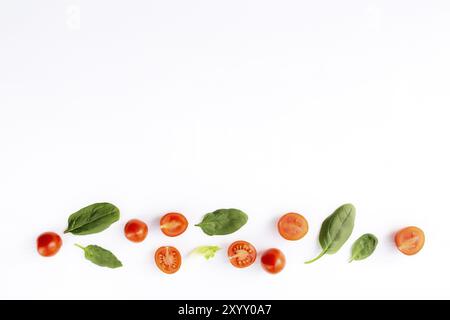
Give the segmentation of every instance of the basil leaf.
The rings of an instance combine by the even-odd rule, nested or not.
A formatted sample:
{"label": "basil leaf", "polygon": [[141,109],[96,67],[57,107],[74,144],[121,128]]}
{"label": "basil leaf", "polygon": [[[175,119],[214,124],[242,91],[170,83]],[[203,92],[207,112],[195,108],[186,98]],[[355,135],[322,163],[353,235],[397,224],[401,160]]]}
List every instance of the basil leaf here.
{"label": "basil leaf", "polygon": [[351,204],[345,204],[338,208],[334,213],[323,221],[319,236],[319,241],[323,250],[317,257],[304,263],[308,264],[314,262],[326,254],[333,254],[337,252],[349,238],[353,230],[356,211],[355,207]]}
{"label": "basil leaf", "polygon": [[120,216],[120,212],[118,208],[112,204],[108,203],[97,203],[86,207],[71,215],[68,220],[68,226],[64,233],[71,233],[77,235],[85,235],[97,233],[107,229],[110,225],[119,220]]}
{"label": "basil leaf", "polygon": [[372,234],[364,234],[359,238],[355,241],[352,247],[352,254],[351,258],[349,262],[362,260],[370,256],[375,250],[377,246],[378,242],[378,240],[376,236]]}
{"label": "basil leaf", "polygon": [[248,217],[243,211],[236,209],[220,209],[210,213],[206,214],[203,219],[202,222],[196,225],[202,229],[204,233],[211,236],[216,235],[227,235],[233,233],[238,230],[247,223]]}
{"label": "basil leaf", "polygon": [[91,245],[84,247],[78,244],[74,244],[78,247],[84,250],[85,256],[86,259],[99,266],[104,267],[113,268],[117,268],[122,267],[122,264],[113,253],[101,247],[95,245]]}
{"label": "basil leaf", "polygon": [[191,254],[195,254],[204,256],[205,259],[208,260],[214,257],[217,251],[219,251],[221,248],[218,246],[201,246],[199,247],[198,247],[191,252]]}

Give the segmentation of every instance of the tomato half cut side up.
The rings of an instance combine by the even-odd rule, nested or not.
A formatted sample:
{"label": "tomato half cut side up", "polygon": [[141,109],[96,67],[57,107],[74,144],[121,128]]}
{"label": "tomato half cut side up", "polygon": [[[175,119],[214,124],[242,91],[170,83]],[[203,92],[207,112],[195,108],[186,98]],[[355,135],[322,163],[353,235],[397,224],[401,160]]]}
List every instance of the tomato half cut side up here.
{"label": "tomato half cut side up", "polygon": [[403,254],[408,255],[413,255],[419,252],[423,248],[425,241],[425,235],[423,231],[417,227],[411,226],[403,229],[397,232],[395,236],[395,242],[397,247]]}
{"label": "tomato half cut side up", "polygon": [[299,240],[303,238],[307,233],[309,228],[307,220],[300,214],[291,212],[284,215],[279,219],[278,224],[278,230],[280,234],[284,239],[292,241]]}
{"label": "tomato half cut side up", "polygon": [[255,261],[257,256],[257,252],[254,246],[248,242],[244,241],[236,241],[229,246],[228,251],[228,255],[230,263],[234,266],[238,268],[245,268],[251,266]]}
{"label": "tomato half cut side up", "polygon": [[182,261],[181,255],[179,251],[175,248],[170,246],[166,246],[164,247],[160,247],[155,253],[155,262],[159,269],[163,272],[167,274],[171,274],[175,273],[180,269]]}
{"label": "tomato half cut side up", "polygon": [[160,227],[162,232],[166,235],[170,237],[173,237],[178,236],[185,232],[188,226],[188,222],[185,216],[180,213],[173,212],[169,213],[168,213],[161,218],[160,223]]}

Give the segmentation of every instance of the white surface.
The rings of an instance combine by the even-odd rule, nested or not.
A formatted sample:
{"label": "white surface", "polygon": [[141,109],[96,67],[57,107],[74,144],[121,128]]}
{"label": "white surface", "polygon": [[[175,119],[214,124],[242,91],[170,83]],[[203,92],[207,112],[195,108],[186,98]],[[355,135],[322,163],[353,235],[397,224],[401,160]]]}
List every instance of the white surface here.
{"label": "white surface", "polygon": [[[211,298],[299,299],[326,298],[450,298],[448,239],[449,211],[450,1],[210,1],[34,1],[24,1],[2,1],[0,5],[0,253],[0,298],[128,298],[132,299]],[[238,238],[252,242],[260,251],[273,246],[284,250],[288,261],[285,271],[275,277],[264,272],[258,263],[245,270],[237,270],[227,262],[224,249],[217,258],[209,262],[186,258],[180,272],[170,277],[159,272],[152,262],[154,249],[167,244],[175,245],[185,254],[198,245],[217,244],[225,247]],[[85,205],[100,201],[111,201],[122,209],[122,220],[103,233],[87,237],[63,236],[64,245],[57,257],[44,259],[35,252],[35,237],[46,230],[64,231],[68,215]],[[339,204],[352,201],[358,209],[354,234],[341,251],[309,266],[302,263],[319,253],[317,237],[321,223]],[[249,223],[237,233],[226,237],[208,237],[193,226],[205,213],[221,207],[237,207],[249,212]],[[415,257],[402,256],[393,246],[392,232],[407,225],[418,225],[426,231],[427,241],[424,250]],[[276,218],[288,211],[300,211],[310,221],[310,233],[300,242],[288,242],[280,238],[275,229]],[[120,270],[104,270],[85,261],[74,243],[99,244],[114,251],[126,265]],[[369,260],[348,265],[350,243],[364,232],[374,232],[380,239],[379,249]],[[183,236],[171,239],[160,234],[157,223],[162,213],[174,210],[184,212],[192,225]],[[121,232],[126,220],[139,216],[151,224],[149,238],[138,246],[127,241]]]}

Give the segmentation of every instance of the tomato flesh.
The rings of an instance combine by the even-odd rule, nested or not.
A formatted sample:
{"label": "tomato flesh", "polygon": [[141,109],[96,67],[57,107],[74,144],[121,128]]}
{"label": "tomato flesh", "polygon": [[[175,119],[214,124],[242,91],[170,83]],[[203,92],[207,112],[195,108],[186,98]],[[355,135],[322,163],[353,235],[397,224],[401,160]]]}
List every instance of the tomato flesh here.
{"label": "tomato flesh", "polygon": [[160,225],[162,232],[166,235],[170,237],[173,237],[178,236],[185,232],[188,226],[188,222],[184,215],[180,213],[173,212],[167,214],[162,217],[160,221]]}
{"label": "tomato flesh", "polygon": [[286,261],[285,256],[280,250],[275,248],[272,248],[266,251],[265,251],[261,258],[261,263],[263,268],[268,272],[274,274],[276,274],[280,272],[284,269]]}
{"label": "tomato flesh", "polygon": [[132,219],[125,225],[124,232],[127,239],[133,242],[140,242],[144,241],[147,236],[148,232],[148,227],[146,223],[140,220],[136,219]]}
{"label": "tomato flesh", "polygon": [[397,247],[403,254],[408,255],[413,255],[419,252],[423,248],[425,241],[425,234],[421,229],[417,227],[411,226],[412,227],[407,227],[397,232],[395,236],[395,242]]}
{"label": "tomato flesh", "polygon": [[55,256],[53,255],[57,254],[60,249],[62,245],[62,241],[61,237],[57,234],[53,232],[45,232],[38,237],[37,242],[37,248],[38,252],[41,256],[48,257]]}
{"label": "tomato flesh", "polygon": [[179,251],[175,248],[170,246],[165,246],[167,247],[162,247],[158,249],[155,253],[155,262],[159,269],[163,272],[167,274],[171,274],[175,273],[180,269],[182,261],[181,255]]}
{"label": "tomato flesh", "polygon": [[228,250],[228,254],[229,260],[234,267],[241,268],[245,268],[251,266],[255,261],[257,256],[257,252],[254,246],[248,242],[244,241],[236,241],[229,246]]}
{"label": "tomato flesh", "polygon": [[309,228],[307,220],[301,215],[297,213],[288,213],[284,215],[279,219],[278,224],[278,230],[281,236],[286,239],[291,241],[298,240],[304,237],[307,233]]}

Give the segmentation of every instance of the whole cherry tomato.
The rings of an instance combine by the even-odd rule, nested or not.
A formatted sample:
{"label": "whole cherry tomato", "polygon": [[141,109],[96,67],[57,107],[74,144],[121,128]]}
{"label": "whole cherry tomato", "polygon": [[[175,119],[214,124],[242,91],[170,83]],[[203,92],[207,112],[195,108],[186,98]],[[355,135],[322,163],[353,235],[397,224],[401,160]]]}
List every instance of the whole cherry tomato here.
{"label": "whole cherry tomato", "polygon": [[268,272],[274,274],[278,273],[284,269],[286,261],[285,256],[280,250],[275,248],[271,248],[264,252],[262,256],[261,261],[263,268]]}
{"label": "whole cherry tomato", "polygon": [[53,232],[46,232],[42,234],[37,238],[37,248],[38,252],[41,256],[48,257],[55,256],[53,255],[57,254],[60,249],[62,245],[62,241],[61,237],[57,234]]}
{"label": "whole cherry tomato", "polygon": [[140,220],[136,219],[131,219],[125,226],[124,231],[126,238],[133,242],[140,242],[144,241],[147,236],[148,232],[148,227],[146,223]]}

